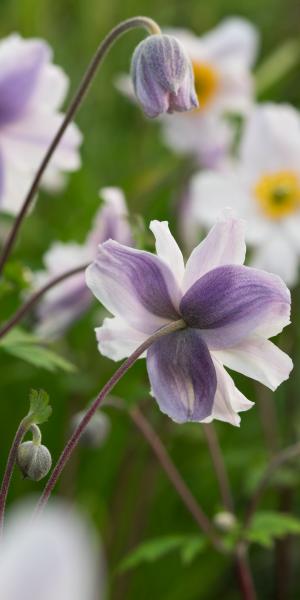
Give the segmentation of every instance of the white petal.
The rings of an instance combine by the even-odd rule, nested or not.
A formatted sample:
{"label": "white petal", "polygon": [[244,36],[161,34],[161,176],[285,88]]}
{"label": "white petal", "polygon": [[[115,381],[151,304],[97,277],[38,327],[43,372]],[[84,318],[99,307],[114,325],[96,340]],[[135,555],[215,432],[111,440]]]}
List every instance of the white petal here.
{"label": "white petal", "polygon": [[181,285],[184,273],[184,262],[182,253],[176,241],[170,232],[168,224],[166,221],[162,222],[155,220],[150,222],[150,229],[154,234],[156,241],[156,250],[157,254],[169,267],[178,283]]}
{"label": "white petal", "polygon": [[245,226],[242,220],[234,218],[228,214],[228,217],[224,216],[224,219],[219,221],[211,230],[205,239],[195,248],[187,262],[183,285],[184,291],[188,290],[195,282],[207,272],[219,266],[229,264],[243,264],[245,258],[246,248],[244,238],[244,234]]}
{"label": "white petal", "polygon": [[64,101],[68,91],[69,83],[68,77],[60,67],[52,64],[47,64],[41,72],[38,82],[31,101],[31,106],[36,106],[39,110],[43,108],[47,111],[59,109]]}
{"label": "white petal", "polygon": [[215,351],[214,354],[219,360],[229,368],[245,375],[262,383],[274,391],[280,384],[288,378],[293,366],[292,361],[287,354],[282,351],[273,343],[260,337],[254,337],[240,343],[235,347],[220,351]]}
{"label": "white petal", "polygon": [[[95,329],[99,350],[101,354],[108,357],[113,360],[118,361],[127,357],[142,343],[148,338],[147,334],[142,333],[129,326],[123,319],[119,317],[113,318],[105,318],[101,327]],[[139,357],[144,359],[145,353]]]}
{"label": "white petal", "polygon": [[201,38],[203,43],[208,46],[211,54],[216,58],[223,60],[230,60],[243,63],[248,68],[252,66],[255,60],[257,53],[259,40],[258,35],[258,31],[250,22],[245,19],[235,17],[226,19],[213,29]]}
{"label": "white petal", "polygon": [[296,285],[298,278],[298,259],[297,252],[288,238],[287,235],[284,235],[284,231],[280,231],[280,224],[277,229],[273,227],[273,236],[267,240],[254,252],[251,262],[252,266],[277,274],[285,281],[287,285],[292,286]]}
{"label": "white petal", "polygon": [[252,407],[254,403],[248,400],[236,387],[232,379],[215,356],[211,354],[215,368],[217,377],[217,388],[214,401],[213,411],[211,416],[204,422],[210,422],[215,419],[231,423],[232,425],[239,426],[240,422],[239,412],[248,410]]}

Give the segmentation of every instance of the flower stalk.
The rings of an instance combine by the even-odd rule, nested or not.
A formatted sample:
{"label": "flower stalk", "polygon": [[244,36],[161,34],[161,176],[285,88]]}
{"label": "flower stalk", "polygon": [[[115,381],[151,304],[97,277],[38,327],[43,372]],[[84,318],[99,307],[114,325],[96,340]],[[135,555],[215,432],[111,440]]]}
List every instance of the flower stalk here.
{"label": "flower stalk", "polygon": [[68,126],[74,118],[87,94],[98,69],[109,50],[119,38],[129,30],[139,27],[146,29],[151,34],[160,34],[161,30],[154,20],[143,16],[139,16],[125,20],[112,29],[100,44],[86,71],[65,115],[64,119],[46,153],[40,165],[19,213],[16,218],[10,233],[4,245],[2,254],[0,258],[0,275],[4,266],[12,250],[22,223],[33,201],[44,173],[54,153]]}
{"label": "flower stalk", "polygon": [[38,515],[46,504],[65,466],[69,460],[89,422],[101,404],[109,393],[142,354],[155,342],[163,336],[185,328],[186,325],[182,318],[178,320],[170,322],[169,324],[161,328],[148,338],[126,359],[109,380],[102,389],[72,434],[55,466],[42,494],[37,506],[37,513]]}

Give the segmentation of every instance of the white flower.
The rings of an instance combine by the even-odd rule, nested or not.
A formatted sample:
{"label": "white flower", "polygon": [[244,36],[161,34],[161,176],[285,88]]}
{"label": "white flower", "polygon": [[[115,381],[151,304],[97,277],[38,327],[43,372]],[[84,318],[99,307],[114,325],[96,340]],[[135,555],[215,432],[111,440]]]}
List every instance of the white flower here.
{"label": "white flower", "polygon": [[300,115],[293,107],[286,105],[265,104],[255,108],[246,125],[237,161],[230,166],[226,166],[223,173],[205,172],[194,177],[191,186],[192,205],[191,212],[191,219],[198,219],[199,223],[208,226],[212,224],[222,207],[229,206],[233,207],[237,214],[246,219],[248,241],[254,248],[252,259],[253,265],[278,274],[290,285],[297,283],[300,247]]}
{"label": "white flower", "polygon": [[232,142],[232,131],[227,122],[223,119],[225,113],[247,113],[253,101],[253,82],[251,74],[251,68],[255,60],[258,46],[258,36],[254,27],[244,19],[232,18],[224,21],[209,33],[199,37],[186,30],[172,30],[171,33],[181,41],[191,58],[194,70],[196,92],[198,96],[199,108],[188,114],[180,115],[163,119],[163,130],[165,139],[170,147],[181,152],[194,153],[205,167],[214,167],[229,149]]}
{"label": "white flower", "polygon": [[34,506],[26,505],[14,510],[8,520],[0,547],[0,594],[2,600],[92,600],[102,597],[104,575],[102,562],[99,558],[98,549],[91,541],[90,533],[82,519],[68,506],[58,504],[48,505],[38,520],[32,520]]}
{"label": "white flower", "polygon": [[[97,213],[91,230],[83,244],[79,244],[75,242],[64,243],[60,242],[54,242],[43,258],[46,269],[36,275],[36,284],[38,288],[57,276],[74,268],[79,267],[93,260],[98,244],[108,239],[114,239],[124,244],[131,244],[132,240],[125,199],[122,191],[117,188],[104,188],[99,192],[104,201]],[[92,300],[91,294],[85,283],[85,276],[83,271],[70,277],[54,287],[44,296],[38,307],[38,321],[37,333],[42,337],[55,337],[59,335],[68,327],[83,313],[88,309]]]}
{"label": "white flower", "polygon": [[[36,171],[63,119],[63,114],[59,111],[68,90],[68,80],[65,74],[59,67],[52,64],[52,51],[44,41],[37,39],[25,39],[14,33],[0,42],[0,210],[13,214],[18,212]],[[72,124],[68,128],[51,161],[43,180],[45,186],[55,188],[62,184],[62,172],[77,170],[81,164],[78,149],[81,139],[81,135],[76,125]]]}

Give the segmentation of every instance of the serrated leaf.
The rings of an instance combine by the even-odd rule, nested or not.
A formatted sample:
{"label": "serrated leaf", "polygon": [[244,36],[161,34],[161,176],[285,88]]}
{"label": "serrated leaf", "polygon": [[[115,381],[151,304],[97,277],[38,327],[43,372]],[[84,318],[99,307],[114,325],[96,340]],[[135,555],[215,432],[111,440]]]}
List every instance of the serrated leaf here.
{"label": "serrated leaf", "polygon": [[256,513],[254,517],[251,525],[246,534],[247,539],[251,542],[259,544],[266,547],[272,547],[275,539],[284,537],[289,534],[293,534],[295,535],[300,534],[300,520],[288,514],[272,511],[262,511]]}
{"label": "serrated leaf", "polygon": [[205,538],[200,536],[171,535],[151,539],[143,543],[130,553],[119,565],[119,571],[125,571],[139,566],[142,562],[154,562],[171,552],[179,549],[183,563],[187,564],[191,562],[199,552],[201,552],[205,546]]}
{"label": "serrated leaf", "polygon": [[28,415],[35,424],[41,424],[47,421],[52,412],[52,408],[49,404],[49,395],[44,390],[40,389],[39,390],[31,389],[29,397],[30,405],[30,410]]}
{"label": "serrated leaf", "polygon": [[53,372],[59,369],[68,372],[74,372],[77,368],[67,360],[43,345],[37,337],[19,328],[15,328],[6,335],[0,342],[0,349],[11,355],[21,359],[37,367],[46,369]]}

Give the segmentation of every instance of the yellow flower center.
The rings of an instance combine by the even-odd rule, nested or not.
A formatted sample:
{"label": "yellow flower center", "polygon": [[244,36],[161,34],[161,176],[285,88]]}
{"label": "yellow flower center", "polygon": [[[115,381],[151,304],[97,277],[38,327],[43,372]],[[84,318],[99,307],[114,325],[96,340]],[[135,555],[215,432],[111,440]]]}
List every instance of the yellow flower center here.
{"label": "yellow flower center", "polygon": [[265,215],[272,219],[280,219],[294,212],[300,208],[300,181],[297,175],[292,171],[279,171],[272,174],[263,175],[256,184],[254,190],[256,199]]}
{"label": "yellow flower center", "polygon": [[197,62],[193,61],[193,67],[195,82],[195,87],[198,98],[200,110],[206,107],[212,100],[217,90],[219,83],[219,76],[216,70],[210,65],[206,63]]}

